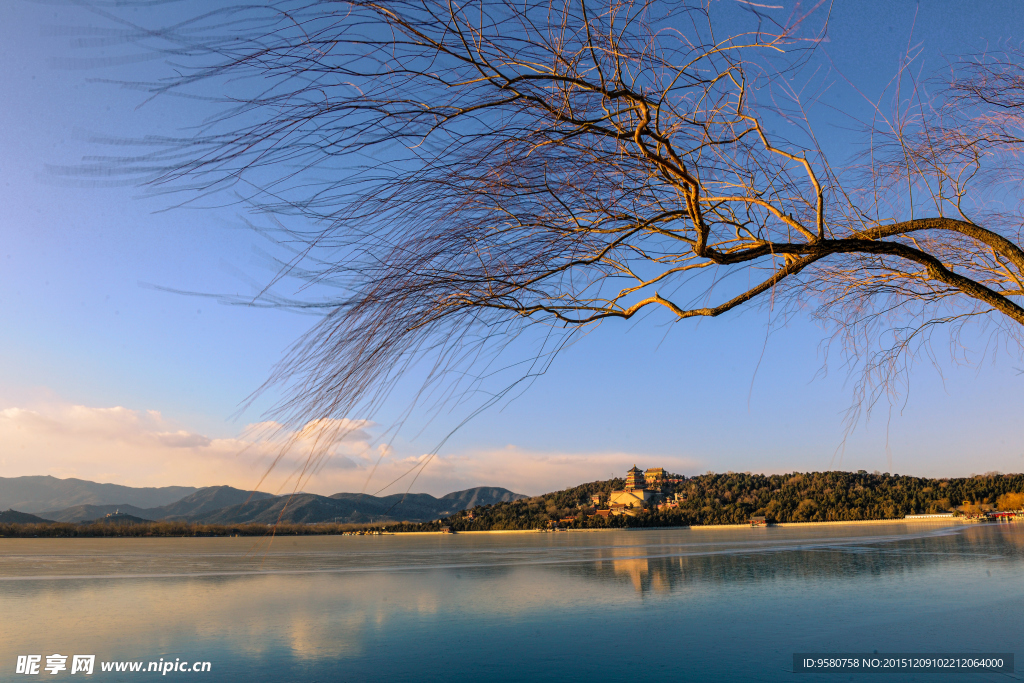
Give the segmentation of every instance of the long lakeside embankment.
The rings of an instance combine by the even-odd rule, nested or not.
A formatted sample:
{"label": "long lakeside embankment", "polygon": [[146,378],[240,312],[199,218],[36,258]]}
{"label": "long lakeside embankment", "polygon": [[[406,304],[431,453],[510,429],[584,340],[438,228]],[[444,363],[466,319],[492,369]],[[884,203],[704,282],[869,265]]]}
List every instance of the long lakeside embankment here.
{"label": "long lakeside embankment", "polygon": [[105,523],[81,524],[55,523],[0,524],[0,538],[136,538],[159,537],[221,537],[244,536],[296,536],[337,535],[367,533],[370,525],[348,525],[328,523],[318,524],[248,524],[226,525],[194,524],[183,522],[148,522],[125,524],[111,524]]}
{"label": "long lakeside embankment", "polygon": [[394,531],[385,526],[322,524],[297,525],[293,524],[269,525],[256,524],[242,525],[205,525],[181,523],[159,523],[120,525],[80,525],[60,523],[42,524],[0,524],[0,538],[155,538],[164,537],[185,538],[238,537],[374,535],[429,536],[450,535],[569,533],[584,532],[686,530],[697,532],[704,531],[739,530],[806,527],[827,528],[870,525],[947,526],[964,526],[976,523],[1024,523],[1024,517],[1001,522],[981,522],[961,517],[924,519],[892,519],[781,523],[760,527],[753,527],[749,524],[733,524],[584,528],[448,531]]}

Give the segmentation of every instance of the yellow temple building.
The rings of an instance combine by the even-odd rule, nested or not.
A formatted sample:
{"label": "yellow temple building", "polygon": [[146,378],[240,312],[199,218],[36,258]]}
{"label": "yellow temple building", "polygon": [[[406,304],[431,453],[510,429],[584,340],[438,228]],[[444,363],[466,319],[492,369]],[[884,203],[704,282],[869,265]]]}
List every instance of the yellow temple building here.
{"label": "yellow temple building", "polygon": [[663,468],[658,467],[656,468],[650,468],[644,472],[645,479],[648,485],[655,488],[660,488],[661,485],[665,478],[665,472]]}
{"label": "yellow temple building", "polygon": [[609,496],[608,503],[613,513],[624,514],[634,514],[643,508],[645,502],[653,500],[659,494],[655,491],[648,488],[645,473],[635,466],[628,471],[624,489],[612,491]]}

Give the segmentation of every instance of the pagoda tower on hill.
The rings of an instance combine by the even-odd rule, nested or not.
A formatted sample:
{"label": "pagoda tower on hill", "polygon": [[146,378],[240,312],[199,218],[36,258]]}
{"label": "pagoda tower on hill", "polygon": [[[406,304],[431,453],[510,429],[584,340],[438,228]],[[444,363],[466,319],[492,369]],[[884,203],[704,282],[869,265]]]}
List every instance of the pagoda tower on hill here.
{"label": "pagoda tower on hill", "polygon": [[624,490],[627,491],[635,491],[647,489],[646,483],[646,479],[643,472],[634,465],[627,473]]}

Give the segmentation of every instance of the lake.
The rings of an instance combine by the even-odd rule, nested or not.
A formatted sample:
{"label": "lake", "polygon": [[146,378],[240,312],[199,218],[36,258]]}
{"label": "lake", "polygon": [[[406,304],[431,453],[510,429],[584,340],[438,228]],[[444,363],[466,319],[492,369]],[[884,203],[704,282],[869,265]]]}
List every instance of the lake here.
{"label": "lake", "polygon": [[[897,524],[586,532],[330,537],[135,539],[0,539],[0,680],[80,679],[69,671],[30,677],[15,674],[18,655],[53,655],[95,654],[96,672],[84,680],[337,681],[695,681],[1022,680],[1023,660],[1013,673],[793,673],[793,653],[972,653],[1024,651],[1024,524]],[[210,661],[211,672],[121,673],[99,671],[101,661]]]}

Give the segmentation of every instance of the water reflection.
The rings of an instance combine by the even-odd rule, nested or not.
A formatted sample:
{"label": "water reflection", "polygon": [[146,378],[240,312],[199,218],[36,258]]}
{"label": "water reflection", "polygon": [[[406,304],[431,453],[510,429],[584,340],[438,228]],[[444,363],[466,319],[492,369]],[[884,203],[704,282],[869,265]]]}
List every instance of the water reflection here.
{"label": "water reflection", "polygon": [[888,534],[864,538],[843,539],[838,541],[793,543],[788,538],[777,543],[735,544],[708,544],[704,547],[659,545],[602,548],[597,550],[592,571],[580,575],[599,581],[627,577],[637,593],[677,591],[688,584],[730,584],[787,580],[810,581],[825,579],[839,580],[867,576],[901,575],[935,568],[941,565],[953,572],[962,563],[1020,563],[1024,558],[1024,527],[988,525],[937,531],[918,536]]}
{"label": "water reflection", "polygon": [[[87,539],[0,540],[0,663],[25,653],[95,653],[100,658],[203,657],[250,680],[277,680],[287,671],[334,662],[350,671],[388,672],[397,679],[419,667],[445,666],[433,649],[439,638],[460,651],[467,668],[517,657],[518,666],[530,668],[540,644],[561,643],[569,656],[580,633],[593,649],[593,675],[602,675],[599,663],[621,651],[623,641],[601,627],[611,622],[629,625],[650,642],[674,648],[701,646],[704,653],[785,623],[788,644],[775,658],[831,635],[845,647],[855,638],[889,632],[897,640],[912,632],[902,618],[941,623],[947,612],[959,619],[975,608],[985,610],[985,624],[1019,632],[1023,624],[1019,587],[1024,576],[1024,525],[914,529],[900,526],[842,529],[838,539],[815,529],[620,532],[616,533],[441,537],[300,539],[257,549],[247,539],[133,539],[95,544]],[[668,630],[643,625],[657,618],[674,625]],[[548,660],[561,661],[557,648]],[[250,675],[255,667],[267,677]]]}

